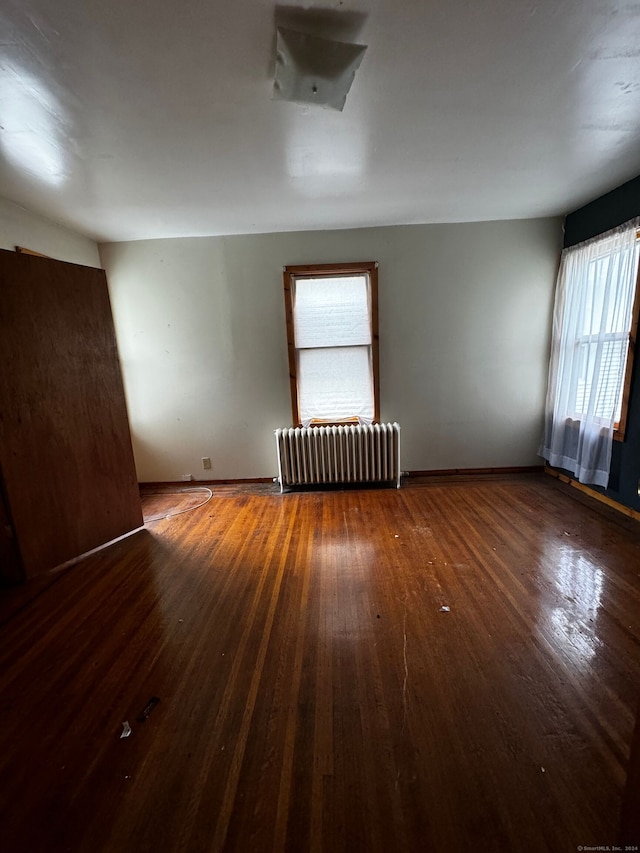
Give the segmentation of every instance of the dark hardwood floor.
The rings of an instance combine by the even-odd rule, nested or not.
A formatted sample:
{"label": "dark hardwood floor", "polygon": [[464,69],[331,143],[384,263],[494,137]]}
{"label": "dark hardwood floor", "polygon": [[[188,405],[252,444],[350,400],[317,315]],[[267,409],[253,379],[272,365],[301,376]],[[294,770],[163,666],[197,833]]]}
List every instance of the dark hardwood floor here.
{"label": "dark hardwood floor", "polygon": [[[640,532],[577,502],[561,484],[539,474],[506,477],[456,478],[394,490],[358,490],[279,495],[272,486],[214,487],[212,500],[198,508],[157,522],[55,576],[14,608],[4,606],[0,634],[0,849],[6,853],[49,851],[189,851],[483,851],[568,851],[619,842],[620,812],[640,690]],[[154,495],[145,502],[149,514],[162,514],[162,499]],[[144,722],[137,720],[152,696],[161,699]],[[120,738],[124,720],[132,727],[131,737]]]}

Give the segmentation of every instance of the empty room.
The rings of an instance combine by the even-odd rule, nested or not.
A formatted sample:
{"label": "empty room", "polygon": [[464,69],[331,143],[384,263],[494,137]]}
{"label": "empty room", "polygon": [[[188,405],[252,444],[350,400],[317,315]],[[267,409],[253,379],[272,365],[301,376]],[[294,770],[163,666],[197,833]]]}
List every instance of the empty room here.
{"label": "empty room", "polygon": [[406,3],[366,0],[278,5],[258,0],[141,3],[7,0],[0,9],[0,849],[9,853],[186,851],[394,852],[639,850],[640,842],[640,362],[636,343],[640,305],[640,16],[634,4],[616,2]]}

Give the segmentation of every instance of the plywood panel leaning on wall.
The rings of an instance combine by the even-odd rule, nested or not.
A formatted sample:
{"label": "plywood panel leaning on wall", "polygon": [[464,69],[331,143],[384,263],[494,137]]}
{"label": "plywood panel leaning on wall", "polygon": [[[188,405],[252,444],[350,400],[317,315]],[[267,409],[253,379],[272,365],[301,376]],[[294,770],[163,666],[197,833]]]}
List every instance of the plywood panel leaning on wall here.
{"label": "plywood panel leaning on wall", "polygon": [[104,271],[33,256],[0,250],[0,468],[25,576],[31,578],[142,525],[142,518],[128,420],[107,285]]}

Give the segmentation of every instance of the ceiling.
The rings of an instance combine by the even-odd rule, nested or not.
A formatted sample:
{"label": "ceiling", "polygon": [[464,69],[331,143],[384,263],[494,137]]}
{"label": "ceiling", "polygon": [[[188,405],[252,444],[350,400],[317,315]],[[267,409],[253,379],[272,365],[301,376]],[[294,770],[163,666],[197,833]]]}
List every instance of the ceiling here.
{"label": "ceiling", "polygon": [[[266,0],[56,0],[3,0],[0,16],[0,195],[101,241],[535,217],[566,213],[640,173],[640,3],[629,0],[401,0],[337,0],[329,4],[301,3],[279,7]],[[276,25],[368,46],[342,112],[272,99]]]}

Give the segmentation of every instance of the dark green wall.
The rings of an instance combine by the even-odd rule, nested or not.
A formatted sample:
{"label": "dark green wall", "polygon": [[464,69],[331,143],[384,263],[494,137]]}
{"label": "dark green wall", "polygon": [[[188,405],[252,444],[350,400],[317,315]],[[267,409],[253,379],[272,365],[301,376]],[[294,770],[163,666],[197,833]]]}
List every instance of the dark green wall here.
{"label": "dark green wall", "polygon": [[[624,442],[614,442],[609,485],[607,490],[592,488],[633,509],[640,510],[640,499],[638,492],[640,477],[640,346],[636,349],[628,416],[626,438]],[[595,236],[640,215],[640,176],[566,216],[564,247],[570,246]]]}

